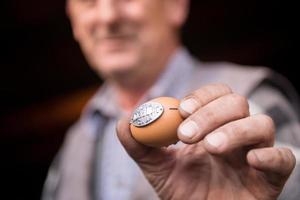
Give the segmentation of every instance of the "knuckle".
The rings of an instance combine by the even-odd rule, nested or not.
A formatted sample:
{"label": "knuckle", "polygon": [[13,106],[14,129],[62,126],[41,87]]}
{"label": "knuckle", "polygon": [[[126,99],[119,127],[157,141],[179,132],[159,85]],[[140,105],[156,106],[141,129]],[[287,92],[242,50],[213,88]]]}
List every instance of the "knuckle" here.
{"label": "knuckle", "polygon": [[216,99],[222,96],[224,96],[228,94],[231,94],[232,92],[231,88],[227,85],[222,83],[214,83],[216,84],[212,84],[204,86],[192,92],[183,99],[187,99],[191,98],[195,100],[199,105],[199,106],[203,106]]}
{"label": "knuckle", "polygon": [[227,96],[229,97],[228,101],[230,102],[230,104],[236,105],[234,106],[238,108],[237,110],[236,108],[237,115],[240,117],[245,117],[249,115],[249,107],[248,100],[243,96],[236,94],[231,94]]}
{"label": "knuckle", "polygon": [[243,96],[236,94],[235,94],[228,95],[231,97],[231,101],[239,106],[243,106],[241,107],[248,105],[248,103],[247,99]]}
{"label": "knuckle", "polygon": [[197,91],[198,93],[196,94],[201,95],[205,95],[212,97],[219,97],[228,94],[232,93],[232,92],[231,88],[227,85],[222,83],[217,83],[213,84],[207,85],[203,87]]}
{"label": "knuckle", "polygon": [[193,92],[191,95],[199,104],[203,106],[207,104],[214,99],[215,95],[213,93],[213,89],[212,91],[211,86],[204,86],[199,89]]}
{"label": "knuckle", "polygon": [[275,151],[276,149],[277,158],[277,159],[275,159],[276,157],[272,158],[275,160],[277,160],[277,164],[278,163],[282,166],[286,164],[286,161],[284,160],[286,160],[284,156],[284,153],[282,152],[282,148],[276,148]]}
{"label": "knuckle", "polygon": [[285,165],[286,164],[287,164],[289,168],[289,169],[293,169],[295,167],[296,161],[295,155],[293,153],[291,149],[284,147],[280,149],[285,152],[283,154],[286,161]]}
{"label": "knuckle", "polygon": [[288,169],[289,171],[293,169],[296,161],[292,152],[290,149],[283,147],[279,148],[276,148],[277,154],[277,164],[278,162],[281,166],[285,166],[285,169]]}
{"label": "knuckle", "polygon": [[283,150],[284,148],[288,156],[294,160],[296,159],[291,149],[284,147]]}
{"label": "knuckle", "polygon": [[226,125],[221,128],[221,131],[226,133],[230,136],[231,135],[236,136],[237,134],[235,133],[242,133],[243,135],[244,129],[243,131],[243,126],[239,126],[238,124],[234,123],[230,123]]}
{"label": "knuckle", "polygon": [[275,132],[275,127],[273,119],[269,116],[267,115],[262,115],[261,114],[262,120],[267,127],[269,129],[273,132]]}
{"label": "knuckle", "polygon": [[227,84],[223,83],[216,83],[218,84],[214,84],[221,90],[222,90],[223,93],[232,93],[232,90]]}
{"label": "knuckle", "polygon": [[192,116],[193,119],[197,122],[201,122],[203,124],[209,124],[210,126],[218,123],[218,121],[216,115],[212,110],[208,109],[203,109],[202,112],[199,112]]}
{"label": "knuckle", "polygon": [[230,142],[231,141],[233,143],[241,142],[246,137],[248,137],[249,129],[247,125],[242,125],[239,123],[237,123],[233,122],[226,125],[221,128],[220,131],[225,132]]}
{"label": "knuckle", "polygon": [[262,126],[264,131],[263,131],[267,140],[275,141],[274,140],[275,127],[273,119],[270,116],[262,114],[260,115],[258,115],[258,121]]}
{"label": "knuckle", "polygon": [[292,171],[295,166],[296,162],[295,158],[291,150],[287,148],[283,147],[281,148],[277,148],[278,156],[278,160],[277,162],[281,165],[279,166],[283,166],[286,172],[289,173]]}
{"label": "knuckle", "polygon": [[198,105],[198,106],[202,107],[200,106],[204,106],[205,103],[203,99],[203,95],[199,94],[199,91],[194,91],[184,99],[192,99],[196,101]]}

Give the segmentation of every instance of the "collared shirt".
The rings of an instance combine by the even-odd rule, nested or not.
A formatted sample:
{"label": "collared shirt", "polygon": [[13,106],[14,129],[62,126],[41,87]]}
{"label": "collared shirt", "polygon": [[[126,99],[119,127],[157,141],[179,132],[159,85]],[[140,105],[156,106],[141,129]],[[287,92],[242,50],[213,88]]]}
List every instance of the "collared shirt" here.
{"label": "collared shirt", "polygon": [[[64,144],[59,154],[53,163],[48,175],[43,192],[43,200],[50,200],[58,199],[67,200],[81,200],[100,199],[111,200],[120,199],[124,200],[129,199],[134,200],[141,199],[145,200],[158,198],[138,167],[127,154],[117,138],[115,128],[117,121],[124,113],[118,106],[114,90],[106,83],[87,105],[79,121],[69,130]],[[250,100],[250,109],[266,113],[272,116],[277,127],[276,138],[280,145],[291,147],[298,160],[297,165],[281,195],[280,199],[291,200],[299,199],[300,193],[300,170],[299,157],[300,159],[300,131],[298,114],[296,109],[299,108],[299,102],[291,86],[283,78],[274,77],[274,73],[265,68],[250,68],[224,62],[212,63],[206,63],[195,61],[185,49],[180,48],[172,57],[158,80],[144,97],[140,103],[159,96],[170,96],[181,98],[190,92],[206,84],[219,82],[228,84],[234,92],[247,96]]]}

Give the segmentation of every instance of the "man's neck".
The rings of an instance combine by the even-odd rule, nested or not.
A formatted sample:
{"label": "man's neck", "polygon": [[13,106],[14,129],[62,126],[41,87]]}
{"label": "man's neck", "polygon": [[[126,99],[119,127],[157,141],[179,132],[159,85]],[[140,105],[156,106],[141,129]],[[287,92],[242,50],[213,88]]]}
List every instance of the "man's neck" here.
{"label": "man's neck", "polygon": [[110,80],[113,87],[115,89],[118,102],[122,109],[126,111],[131,112],[132,110],[141,100],[148,92],[158,79],[162,72],[165,68],[169,62],[170,58],[175,52],[177,48],[173,47],[175,48],[169,50],[168,54],[164,55],[164,59],[157,63],[155,63],[156,66],[146,66],[147,71],[133,72],[134,73],[124,74],[117,78]]}
{"label": "man's neck", "polygon": [[144,96],[156,82],[160,74],[163,69],[161,69],[161,70],[154,74],[153,71],[152,71],[145,76],[145,74],[140,76],[136,75],[135,76],[131,75],[125,75],[118,79],[113,79],[110,84],[113,88],[116,93],[116,95],[118,103],[123,110],[130,112]]}

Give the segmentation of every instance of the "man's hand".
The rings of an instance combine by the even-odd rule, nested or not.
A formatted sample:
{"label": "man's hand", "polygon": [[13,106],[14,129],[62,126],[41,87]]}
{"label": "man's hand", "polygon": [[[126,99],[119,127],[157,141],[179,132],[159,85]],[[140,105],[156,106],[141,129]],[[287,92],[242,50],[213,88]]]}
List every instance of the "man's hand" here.
{"label": "man's hand", "polygon": [[265,115],[257,115],[249,116],[249,110],[246,98],[233,93],[227,85],[215,84],[203,87],[184,98],[180,105],[180,111],[185,120],[178,129],[178,137],[184,144],[177,148],[171,147],[158,149],[145,146],[137,142],[132,138],[129,128],[128,119],[121,120],[118,124],[117,130],[119,139],[129,154],[138,164],[151,184],[162,199],[214,199],[269,200],[277,198],[295,165],[295,157],[289,149],[273,147],[274,139],[274,125],[272,119]]}

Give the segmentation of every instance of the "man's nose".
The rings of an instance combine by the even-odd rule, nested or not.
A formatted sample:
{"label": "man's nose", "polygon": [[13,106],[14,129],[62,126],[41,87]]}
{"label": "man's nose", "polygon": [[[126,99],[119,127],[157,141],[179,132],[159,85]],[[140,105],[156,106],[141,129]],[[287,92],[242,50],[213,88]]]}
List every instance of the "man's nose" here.
{"label": "man's nose", "polygon": [[118,1],[114,0],[99,0],[97,4],[97,7],[96,14],[101,23],[108,24],[114,23],[120,16]]}

